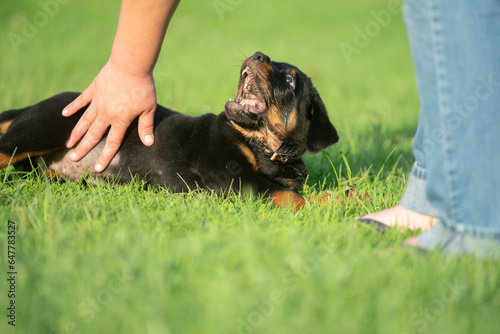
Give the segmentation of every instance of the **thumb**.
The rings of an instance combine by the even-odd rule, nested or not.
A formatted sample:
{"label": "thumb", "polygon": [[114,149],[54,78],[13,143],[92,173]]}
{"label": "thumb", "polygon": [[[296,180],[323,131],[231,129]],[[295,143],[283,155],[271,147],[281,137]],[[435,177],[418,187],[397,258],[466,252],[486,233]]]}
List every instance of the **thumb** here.
{"label": "thumb", "polygon": [[87,105],[92,101],[92,92],[91,87],[89,87],[83,91],[76,99],[69,104],[63,109],[62,114],[63,116],[67,117],[72,115]]}
{"label": "thumb", "polygon": [[154,114],[155,110],[151,108],[151,110],[143,112],[139,117],[138,124],[138,130],[139,136],[144,145],[149,146],[154,145],[154,136],[153,132],[154,124]]}

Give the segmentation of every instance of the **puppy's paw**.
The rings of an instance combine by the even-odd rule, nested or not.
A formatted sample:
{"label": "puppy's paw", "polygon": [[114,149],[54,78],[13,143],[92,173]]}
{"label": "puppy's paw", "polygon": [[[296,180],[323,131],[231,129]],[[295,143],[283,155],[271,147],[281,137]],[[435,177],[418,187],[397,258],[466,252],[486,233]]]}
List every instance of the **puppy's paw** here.
{"label": "puppy's paw", "polygon": [[303,197],[292,191],[284,190],[278,190],[280,191],[275,191],[271,193],[271,199],[274,206],[278,207],[291,208],[298,211],[305,207],[306,203],[305,199]]}
{"label": "puppy's paw", "polygon": [[364,203],[371,203],[371,198],[366,192],[362,195],[358,193],[354,186],[346,186],[343,196],[335,196],[333,199],[333,195],[329,194],[325,194],[315,195],[311,196],[308,198],[310,202],[315,203],[321,206],[330,203],[334,198],[335,203],[339,202],[343,205],[349,204],[360,205]]}

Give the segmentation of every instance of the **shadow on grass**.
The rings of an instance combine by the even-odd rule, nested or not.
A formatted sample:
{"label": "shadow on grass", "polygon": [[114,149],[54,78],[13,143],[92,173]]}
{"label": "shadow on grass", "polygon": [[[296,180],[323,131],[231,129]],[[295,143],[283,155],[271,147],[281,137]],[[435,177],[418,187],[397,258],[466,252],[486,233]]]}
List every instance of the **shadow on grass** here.
{"label": "shadow on grass", "polygon": [[349,180],[353,177],[385,180],[386,175],[403,174],[409,174],[414,160],[412,152],[412,142],[417,127],[408,125],[395,129],[385,129],[380,125],[374,125],[368,132],[364,129],[353,131],[348,135],[344,136],[340,133],[340,142],[317,155],[306,154],[305,161],[310,173],[307,183],[309,186],[320,184],[327,188],[337,187],[344,180]]}

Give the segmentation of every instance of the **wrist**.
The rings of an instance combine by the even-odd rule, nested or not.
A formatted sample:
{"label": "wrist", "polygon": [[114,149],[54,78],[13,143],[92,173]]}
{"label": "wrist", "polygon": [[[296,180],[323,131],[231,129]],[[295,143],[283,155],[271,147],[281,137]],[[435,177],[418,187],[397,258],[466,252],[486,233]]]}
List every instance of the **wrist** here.
{"label": "wrist", "polygon": [[128,76],[139,78],[144,78],[152,76],[154,67],[154,64],[151,64],[148,62],[145,63],[133,55],[128,53],[126,51],[122,52],[113,52],[108,60],[108,64],[112,67],[113,70],[118,71]]}

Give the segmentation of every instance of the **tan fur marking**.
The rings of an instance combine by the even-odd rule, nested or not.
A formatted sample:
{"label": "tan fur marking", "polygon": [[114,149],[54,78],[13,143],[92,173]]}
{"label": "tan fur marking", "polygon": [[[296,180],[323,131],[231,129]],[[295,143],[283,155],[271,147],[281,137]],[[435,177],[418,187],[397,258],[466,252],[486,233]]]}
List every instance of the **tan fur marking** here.
{"label": "tan fur marking", "polygon": [[266,138],[265,142],[266,142],[268,148],[274,151],[277,151],[281,146],[283,142],[283,141],[274,134],[270,129],[266,128]]}
{"label": "tan fur marking", "polygon": [[282,113],[280,112],[276,106],[270,106],[267,115],[266,115],[268,123],[274,131],[280,135],[285,135],[286,131],[285,125],[281,116]]}
{"label": "tan fur marking", "polygon": [[64,176],[58,172],[54,170],[50,169],[43,171],[43,175],[49,178],[56,180],[63,180],[64,178]]}
{"label": "tan fur marking", "polygon": [[272,133],[268,127],[260,131],[249,131],[243,128],[231,120],[232,125],[234,126],[236,130],[243,134],[244,137],[249,140],[251,139],[265,143],[268,148],[275,151],[281,146],[282,142],[273,132]]}
{"label": "tan fur marking", "polygon": [[296,74],[296,73],[295,69],[291,69],[290,71],[290,75],[291,74],[295,76]]}
{"label": "tan fur marking", "polygon": [[243,134],[244,137],[248,139],[252,138],[252,136],[251,132],[254,132],[252,131],[248,131],[243,128],[237,124],[233,121],[230,121],[234,128],[238,131]]}
{"label": "tan fur marking", "polygon": [[288,121],[286,127],[288,131],[295,129],[297,125],[298,119],[297,114],[298,116],[298,113],[296,109],[293,109],[289,116]]}
{"label": "tan fur marking", "polygon": [[269,108],[267,117],[269,125],[272,127],[273,132],[277,133],[280,136],[284,137],[292,130],[297,126],[298,118],[297,116],[298,114],[296,109],[293,109],[288,118],[286,126],[281,116],[281,112],[275,107],[273,106]]}
{"label": "tan fur marking", "polygon": [[7,167],[8,165],[12,165],[27,158],[45,155],[53,152],[58,149],[53,149],[51,150],[40,151],[30,152],[26,152],[12,156],[4,153],[0,153],[0,169]]}
{"label": "tan fur marking", "polygon": [[272,201],[275,206],[280,207],[286,207],[294,209],[298,211],[304,207],[306,203],[305,199],[301,196],[292,191],[282,190],[284,191],[274,191],[271,195]]}
{"label": "tan fur marking", "polygon": [[255,156],[252,152],[249,147],[242,143],[238,143],[237,145],[240,150],[245,156],[249,162],[252,166],[254,170],[254,171],[258,172],[258,165]]}
{"label": "tan fur marking", "polygon": [[319,195],[313,195],[309,197],[309,201],[316,203],[320,206],[327,204],[328,204],[332,197],[332,195],[330,194],[321,194]]}
{"label": "tan fur marking", "polygon": [[0,134],[5,134],[7,131],[9,127],[13,121],[14,120],[9,120],[7,121],[6,121],[0,124]]}
{"label": "tan fur marking", "polygon": [[0,169],[2,169],[8,166],[10,161],[11,161],[12,157],[9,155],[2,153],[0,153]]}

